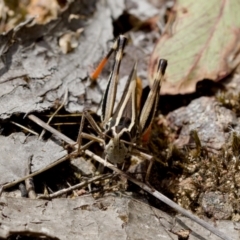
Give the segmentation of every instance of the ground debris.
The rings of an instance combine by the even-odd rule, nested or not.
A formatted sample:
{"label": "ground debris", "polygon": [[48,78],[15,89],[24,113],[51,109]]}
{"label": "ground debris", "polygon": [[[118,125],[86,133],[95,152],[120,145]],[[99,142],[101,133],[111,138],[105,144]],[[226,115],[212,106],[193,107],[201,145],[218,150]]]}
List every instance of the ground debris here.
{"label": "ground debris", "polygon": [[176,110],[170,113],[167,117],[172,128],[176,129],[176,131],[180,131],[179,135],[175,143],[177,146],[182,147],[190,143],[191,138],[190,134],[193,130],[197,131],[200,140],[203,147],[205,147],[210,150],[214,151],[222,149],[227,140],[230,136],[230,127],[236,125],[237,125],[237,119],[234,113],[228,109],[220,105],[214,98],[206,97],[202,97],[192,101],[187,107],[183,107]]}

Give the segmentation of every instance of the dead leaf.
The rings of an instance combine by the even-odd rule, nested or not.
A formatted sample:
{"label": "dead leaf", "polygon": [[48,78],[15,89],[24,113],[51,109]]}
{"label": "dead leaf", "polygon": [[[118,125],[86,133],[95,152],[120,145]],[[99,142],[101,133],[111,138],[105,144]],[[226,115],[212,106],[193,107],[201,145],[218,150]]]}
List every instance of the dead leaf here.
{"label": "dead leaf", "polygon": [[36,17],[36,21],[40,24],[44,24],[48,22],[53,19],[56,19],[60,11],[60,7],[58,3],[58,1],[54,0],[48,1],[50,0],[31,0],[30,3],[27,8],[28,14],[32,17]]}
{"label": "dead leaf", "polygon": [[229,74],[240,60],[239,52],[240,48],[240,21],[238,9],[240,9],[240,1],[236,0],[229,1],[223,0],[196,1],[194,0],[178,0],[173,10],[176,11],[176,19],[172,26],[169,26],[168,31],[160,39],[156,46],[151,58],[149,71],[150,81],[152,81],[156,67],[158,58],[166,58],[169,63],[166,73],[166,80],[163,84],[161,91],[162,94],[173,94],[194,92],[196,83],[203,79],[209,79],[217,81]]}
{"label": "dead leaf", "polygon": [[40,141],[34,136],[30,137],[26,137],[23,133],[15,133],[7,137],[0,135],[0,150],[1,154],[0,163],[0,185],[14,181],[25,176],[29,158],[31,158],[32,167],[31,170],[33,172],[43,168],[60,158],[66,155],[67,153],[62,147],[50,140],[46,142]]}
{"label": "dead leaf", "polygon": [[0,31],[2,32],[6,32],[13,28],[19,23],[25,20],[26,14],[26,2],[24,5],[23,0],[15,1],[9,1],[5,0],[0,2],[0,20],[1,18],[0,27]]}

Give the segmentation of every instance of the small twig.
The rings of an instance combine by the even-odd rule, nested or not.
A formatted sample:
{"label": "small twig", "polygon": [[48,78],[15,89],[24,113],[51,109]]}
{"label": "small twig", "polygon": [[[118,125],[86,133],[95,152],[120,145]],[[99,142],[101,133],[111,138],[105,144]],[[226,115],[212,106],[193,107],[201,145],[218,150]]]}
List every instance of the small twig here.
{"label": "small twig", "polygon": [[153,157],[150,155],[146,153],[142,152],[138,150],[133,150],[132,153],[141,157],[148,160],[149,161],[151,161]]}
{"label": "small twig", "polygon": [[[54,116],[60,118],[75,117],[80,117],[84,114],[80,113],[72,113],[68,114],[57,114]],[[51,117],[51,115],[45,115],[43,116],[50,117]]]}
{"label": "small twig", "polygon": [[[32,114],[28,116],[28,118],[37,124],[50,132],[61,139],[65,142],[71,145],[76,145],[77,147],[76,141],[74,141],[58,131],[44,122],[40,119],[34,115],[32,115]],[[89,135],[91,134],[82,133],[83,138],[90,139],[88,140],[93,140],[102,144],[103,143],[104,143],[103,139],[101,139],[95,136]]]}
{"label": "small twig", "polygon": [[[68,90],[66,90],[64,96],[62,103],[57,109],[51,116],[48,120],[47,122],[48,126],[49,124],[54,117],[64,105],[66,103],[68,95]],[[39,139],[43,139],[42,138],[46,131],[47,130],[43,129],[39,137]]]}
{"label": "small twig", "polygon": [[29,117],[28,118],[37,124],[42,127],[46,130],[47,130],[53,134],[57,136],[65,142],[67,142],[67,143],[72,145],[76,143],[76,142],[66,136],[50,126],[35,116],[31,114],[27,116]]}
{"label": "small twig", "polygon": [[11,121],[11,123],[29,132],[33,134],[38,136],[39,134],[36,132],[28,128],[27,128],[24,126],[20,124],[13,121]]}
{"label": "small twig", "polygon": [[[25,184],[28,195],[29,198],[32,199],[36,199],[37,196],[35,190],[34,186],[33,179],[31,176],[29,179],[28,177],[25,181]],[[28,160],[26,171],[26,173],[24,174],[29,175],[31,172],[31,162],[33,155],[31,155]]]}
{"label": "small twig", "polygon": [[112,176],[112,174],[106,174],[104,175],[96,176],[88,180],[86,180],[80,183],[65,189],[62,189],[54,193],[49,195],[45,195],[43,194],[38,196],[38,199],[52,199],[60,196],[66,193],[70,192],[74,190],[85,186],[91,183],[99,180],[103,180],[108,178]]}
{"label": "small twig", "polygon": [[79,125],[79,122],[58,122],[56,123],[52,123],[51,126],[68,126]]}

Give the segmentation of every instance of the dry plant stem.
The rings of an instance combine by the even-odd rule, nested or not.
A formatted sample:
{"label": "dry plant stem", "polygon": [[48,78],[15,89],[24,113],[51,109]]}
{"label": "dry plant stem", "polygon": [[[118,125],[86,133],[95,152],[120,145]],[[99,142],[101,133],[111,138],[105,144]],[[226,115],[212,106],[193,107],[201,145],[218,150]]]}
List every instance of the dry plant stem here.
{"label": "dry plant stem", "polygon": [[67,142],[67,143],[72,145],[76,143],[77,142],[75,142],[66,136],[50,126],[35,116],[31,114],[31,115],[28,116],[28,118],[40,126],[44,128],[44,129],[49,131],[57,136],[65,142]]}
{"label": "dry plant stem", "polygon": [[[178,212],[189,218],[195,222],[202,226],[208,230],[212,233],[224,240],[231,240],[230,238],[216,228],[211,225],[203,220],[194,215],[190,212],[181,207],[177,204],[159,192],[155,190],[143,183],[138,181],[108,162],[105,161],[105,160],[91,152],[91,151],[87,149],[86,148],[85,153],[86,154],[95,160],[106,166],[117,173],[118,173],[122,175],[132,182],[140,187],[147,192],[163,202],[174,209]],[[44,126],[48,127],[46,129],[52,133],[55,134],[64,141],[65,141],[70,144],[74,144],[74,141],[57,131],[45,123],[41,123],[43,124],[41,126],[46,127]],[[32,115],[30,116],[33,116],[29,119],[34,119],[38,121],[34,121],[37,123],[42,121],[36,117]],[[142,153],[140,153],[144,155],[146,154]],[[76,152],[78,151],[73,151]]]}
{"label": "dry plant stem", "polygon": [[24,126],[13,121],[11,121],[11,123],[29,132],[30,133],[34,134],[32,135],[38,135],[36,136],[40,135],[36,132],[28,128],[27,128]]}
{"label": "dry plant stem", "polygon": [[28,197],[31,199],[36,199],[37,197],[34,187],[33,178],[31,177],[32,178],[27,178],[25,181],[26,191],[27,189]]}
{"label": "dry plant stem", "polygon": [[[29,179],[28,177],[25,181],[25,184],[28,195],[29,198],[32,199],[36,199],[37,195],[36,195],[34,187],[33,179],[31,176]],[[29,175],[31,172],[31,164],[32,156],[30,156],[28,160],[28,162],[26,170],[25,175]]]}
{"label": "dry plant stem", "polygon": [[[82,117],[79,130],[77,141],[78,147],[78,151],[80,154],[80,150],[82,145],[82,140],[84,137],[83,129],[86,117],[88,121],[96,132],[101,136],[102,135],[102,131],[101,130],[92,117],[89,113],[88,111],[84,111]],[[91,140],[93,140],[92,137]]]}
{"label": "dry plant stem", "polygon": [[133,154],[137,155],[143,158],[148,160],[149,162],[149,163],[146,174],[145,178],[145,182],[150,186],[149,179],[151,172],[152,167],[154,162],[154,158],[152,156],[137,150],[133,150]]}
{"label": "dry plant stem", "polygon": [[[75,145],[76,143],[76,142],[66,136],[55,129],[48,125],[44,122],[32,114],[28,116],[28,118],[40,126],[47,130],[53,134],[57,136],[65,142],[69,143],[67,144]],[[82,132],[82,137],[87,139],[96,141],[100,143],[103,143],[103,140],[97,137],[95,137],[89,134],[83,133]]]}
{"label": "dry plant stem", "polygon": [[40,195],[39,194],[38,199],[52,199],[58,197],[62,195],[70,192],[77,189],[84,187],[93,182],[106,179],[112,176],[112,174],[108,174],[104,175],[96,176],[88,180],[86,180],[80,183],[65,189],[63,189],[52,194],[46,195]]}
{"label": "dry plant stem", "polygon": [[[48,119],[47,124],[49,124],[53,118],[59,111],[64,105],[66,103],[68,95],[68,90],[66,90],[64,96],[62,103],[53,114],[52,114],[50,118]],[[46,131],[47,130],[43,129],[39,137],[39,139],[43,139],[42,138]]]}
{"label": "dry plant stem", "polygon": [[211,225],[203,220],[194,215],[190,212],[181,207],[177,204],[159,192],[155,190],[154,190],[145,184],[133,178],[117,168],[113,165],[93,153],[89,150],[85,150],[85,152],[88,156],[101,163],[101,164],[105,164],[105,166],[118,173],[125,177],[129,180],[143,189],[155,197],[163,202],[177,211],[205,228],[222,239],[225,240],[231,240],[230,238],[216,228]]}
{"label": "dry plant stem", "polygon": [[52,123],[51,126],[68,126],[79,125],[79,122],[60,122],[56,123]]}
{"label": "dry plant stem", "polygon": [[101,129],[95,121],[91,115],[86,109],[83,113],[82,118],[80,125],[80,129],[79,130],[77,143],[81,142],[83,137],[84,138],[85,138],[83,134],[84,134],[83,132],[84,122],[85,124],[85,119],[87,119],[90,124],[94,130],[95,130],[97,134],[101,136],[101,138],[103,138],[103,134]]}
{"label": "dry plant stem", "polygon": [[80,150],[82,143],[82,134],[85,121],[85,114],[83,114],[82,117],[80,124],[80,126],[78,134],[77,142],[78,148],[77,149],[80,154]]}
{"label": "dry plant stem", "polygon": [[151,171],[154,161],[154,159],[152,158],[149,163],[146,174],[145,178],[146,184],[147,182],[150,186],[149,180],[149,176],[150,178]]}
{"label": "dry plant stem", "polygon": [[[69,114],[57,114],[54,116],[60,118],[73,117],[79,117],[79,119],[82,115],[82,113],[71,113]],[[51,115],[44,115],[47,117],[51,117]]]}

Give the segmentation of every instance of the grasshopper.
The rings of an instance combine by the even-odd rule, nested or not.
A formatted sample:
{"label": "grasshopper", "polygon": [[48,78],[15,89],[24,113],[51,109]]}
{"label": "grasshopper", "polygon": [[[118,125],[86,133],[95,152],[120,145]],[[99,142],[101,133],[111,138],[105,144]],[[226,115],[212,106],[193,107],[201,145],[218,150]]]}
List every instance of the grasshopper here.
{"label": "grasshopper", "polygon": [[[90,116],[90,115],[86,113],[86,117],[95,130],[98,132],[104,146],[104,159],[114,164],[121,164],[131,157],[132,151],[135,145],[141,145],[141,139],[148,131],[152,123],[157,107],[161,85],[161,81],[164,75],[167,65],[167,61],[163,59],[159,60],[158,67],[154,82],[146,101],[141,110],[140,107],[140,101],[139,86],[141,86],[140,81],[137,77],[137,64],[135,63],[126,83],[122,96],[114,112],[114,106],[116,98],[117,87],[119,76],[119,72],[124,48],[127,42],[127,38],[123,35],[120,35],[106,56],[100,63],[91,76],[91,80],[95,81],[111,54],[115,51],[115,60],[110,74],[105,92],[103,95],[101,106],[101,119],[102,123],[100,129],[99,127]],[[81,122],[82,128],[80,126],[79,139],[81,143],[81,136],[83,125]]]}

